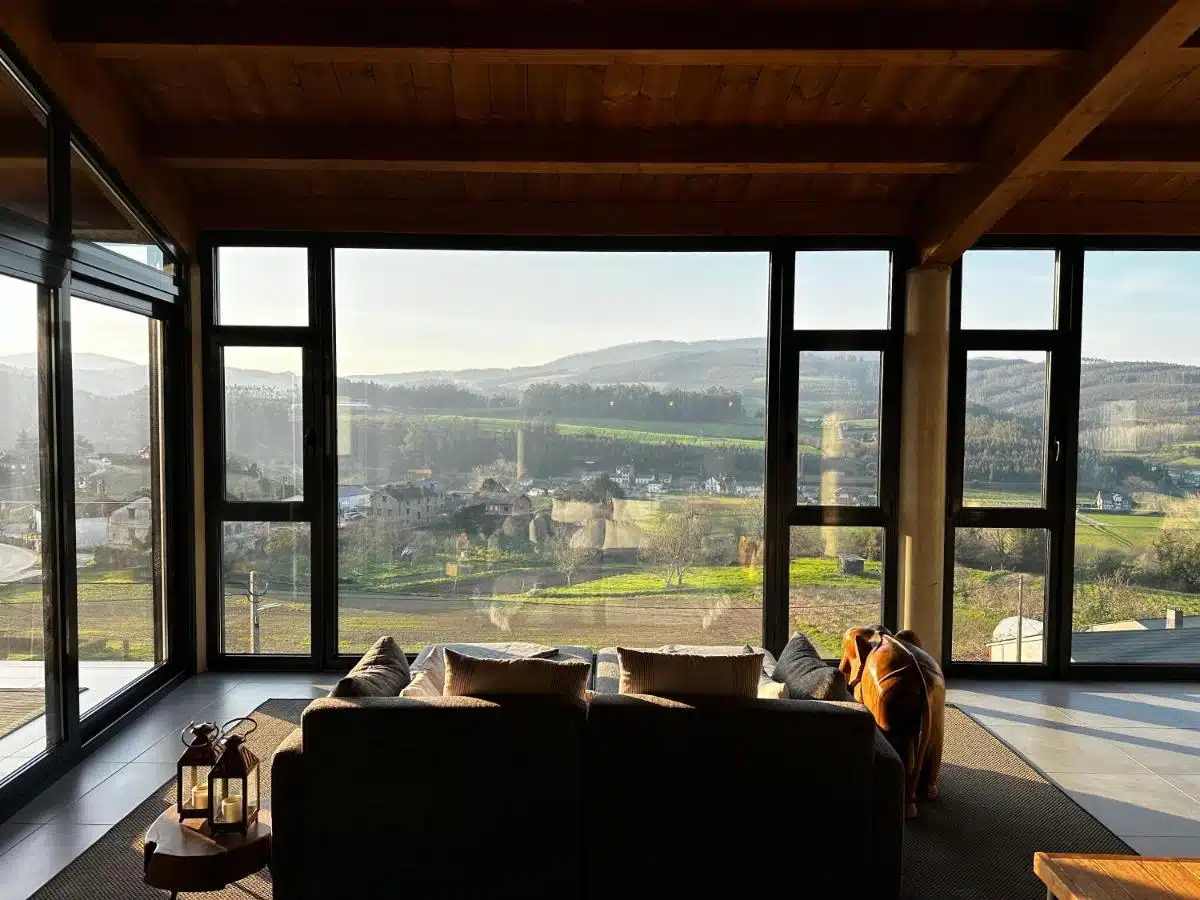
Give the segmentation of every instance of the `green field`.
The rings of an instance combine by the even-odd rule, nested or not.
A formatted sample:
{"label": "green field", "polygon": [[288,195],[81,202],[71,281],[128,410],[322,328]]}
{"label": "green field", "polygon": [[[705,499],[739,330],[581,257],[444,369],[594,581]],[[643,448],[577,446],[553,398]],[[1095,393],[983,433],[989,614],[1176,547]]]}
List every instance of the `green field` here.
{"label": "green field", "polygon": [[[662,423],[607,420],[568,419],[554,422],[554,429],[562,434],[615,439],[638,443],[662,445],[677,444],[705,447],[725,447],[734,446],[761,451],[765,443],[761,435],[762,427],[732,423]],[[500,415],[503,411],[488,411],[488,415],[454,414],[437,414],[426,416],[429,421],[468,421],[477,423],[486,430],[506,432],[515,430],[520,417]]]}
{"label": "green field", "polygon": [[1076,516],[1076,545],[1077,553],[1082,550],[1115,550],[1131,553],[1153,547],[1154,541],[1167,518],[1161,514],[1149,513],[1143,514],[1135,513],[1117,514],[1080,511]]}

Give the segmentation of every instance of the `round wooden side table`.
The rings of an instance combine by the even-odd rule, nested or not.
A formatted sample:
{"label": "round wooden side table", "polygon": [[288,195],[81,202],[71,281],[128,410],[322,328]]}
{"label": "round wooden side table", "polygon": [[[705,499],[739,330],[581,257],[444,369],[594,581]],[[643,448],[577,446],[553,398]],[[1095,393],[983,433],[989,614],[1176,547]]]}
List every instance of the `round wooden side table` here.
{"label": "round wooden side table", "polygon": [[181,823],[173,806],[158,817],[146,833],[144,853],[144,882],[150,886],[170,891],[172,900],[182,891],[198,892],[219,890],[240,879],[259,871],[270,864],[272,840],[270,809],[261,808],[257,821],[245,834],[212,834],[206,823],[191,820]]}

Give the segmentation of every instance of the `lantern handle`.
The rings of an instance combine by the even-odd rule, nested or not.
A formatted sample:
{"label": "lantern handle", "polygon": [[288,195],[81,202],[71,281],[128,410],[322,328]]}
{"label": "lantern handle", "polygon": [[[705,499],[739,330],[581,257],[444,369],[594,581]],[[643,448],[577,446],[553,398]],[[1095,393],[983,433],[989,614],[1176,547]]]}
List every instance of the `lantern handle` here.
{"label": "lantern handle", "polygon": [[258,724],[252,717],[247,716],[243,717],[238,717],[227,721],[221,726],[220,735],[223,738],[229,734],[232,728],[243,722],[248,722],[252,726],[246,734],[248,736],[257,730]]}
{"label": "lantern handle", "polygon": [[[180,735],[181,741],[185,747],[190,747],[195,746],[195,743],[188,740],[189,735],[193,734],[196,727],[200,724],[208,724],[206,723],[197,723],[193,721],[181,731]],[[220,732],[218,728],[218,737],[220,736]]]}

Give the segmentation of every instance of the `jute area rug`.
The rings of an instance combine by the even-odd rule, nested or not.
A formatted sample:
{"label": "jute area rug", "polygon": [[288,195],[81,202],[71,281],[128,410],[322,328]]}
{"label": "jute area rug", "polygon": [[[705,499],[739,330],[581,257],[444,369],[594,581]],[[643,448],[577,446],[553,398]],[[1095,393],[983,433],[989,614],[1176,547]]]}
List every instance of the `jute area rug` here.
{"label": "jute area rug", "polygon": [[[1045,898],[1045,889],[1031,872],[1034,850],[1088,852],[1133,853],[1131,849],[995,737],[958,709],[948,708],[941,799],[922,804],[919,818],[905,826],[905,900],[995,900],[999,898]],[[142,848],[145,829],[176,798],[173,780],[165,785],[36,894],[36,900],[163,900],[165,894],[142,883]],[[293,730],[308,700],[270,700],[252,713],[260,726],[248,742],[263,762],[263,795],[270,796],[269,761],[274,748]],[[203,897],[225,900],[270,899],[270,877],[265,872]],[[870,887],[870,873],[855,873],[845,897]]]}

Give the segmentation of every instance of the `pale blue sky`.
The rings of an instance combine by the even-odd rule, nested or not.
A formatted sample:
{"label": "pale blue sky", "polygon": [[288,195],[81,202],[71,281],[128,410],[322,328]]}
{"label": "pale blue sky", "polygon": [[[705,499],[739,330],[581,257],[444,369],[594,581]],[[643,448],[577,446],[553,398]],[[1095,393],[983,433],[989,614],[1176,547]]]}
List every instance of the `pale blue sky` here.
{"label": "pale blue sky", "polygon": [[[525,253],[373,250],[342,250],[337,258],[338,336],[342,372],[365,375],[426,369],[529,365],[621,343],[661,339],[686,341],[765,336],[769,270],[767,254],[645,253]],[[1085,268],[1084,355],[1111,359],[1151,359],[1200,365],[1200,253],[1142,252],[1088,252]],[[886,254],[875,252],[802,253],[797,265],[797,328],[875,328],[883,325],[889,273]],[[1054,290],[1053,254],[1043,251],[979,251],[967,255],[964,274],[964,325],[968,327],[1041,327],[1050,325]],[[307,287],[303,249],[238,249],[221,251],[224,320],[247,324],[301,324]],[[6,327],[0,330],[0,356],[27,351],[35,314],[30,287],[0,276],[0,304]],[[84,315],[76,323],[94,333],[88,349],[143,363],[146,352],[142,330],[125,328],[123,316]],[[262,353],[263,369],[279,360]]]}

